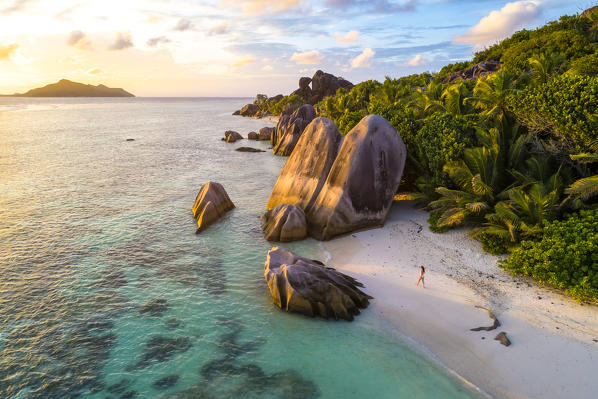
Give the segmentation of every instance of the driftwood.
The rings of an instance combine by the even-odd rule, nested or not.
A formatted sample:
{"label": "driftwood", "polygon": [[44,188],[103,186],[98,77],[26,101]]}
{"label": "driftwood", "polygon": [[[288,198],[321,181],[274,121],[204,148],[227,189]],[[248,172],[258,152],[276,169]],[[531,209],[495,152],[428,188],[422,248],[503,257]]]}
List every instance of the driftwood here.
{"label": "driftwood", "polygon": [[490,331],[494,330],[500,326],[501,324],[499,321],[492,312],[488,309],[484,307],[478,306],[475,307],[478,308],[483,309],[487,311],[490,317],[494,322],[492,326],[486,327],[479,327],[470,329],[470,331]]}

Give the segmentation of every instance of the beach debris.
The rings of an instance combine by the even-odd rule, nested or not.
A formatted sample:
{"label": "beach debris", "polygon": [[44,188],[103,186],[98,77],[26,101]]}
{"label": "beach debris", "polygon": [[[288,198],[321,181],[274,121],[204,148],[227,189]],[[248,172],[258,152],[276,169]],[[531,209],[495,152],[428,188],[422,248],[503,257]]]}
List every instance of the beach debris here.
{"label": "beach debris", "polygon": [[243,138],[238,132],[230,130],[224,132],[224,137],[220,140],[225,141],[228,143],[233,143],[239,140],[243,139]]}
{"label": "beach debris", "polygon": [[274,208],[261,216],[261,226],[268,241],[283,242],[287,242],[304,239],[307,235],[307,221],[303,209],[297,205],[279,204]]}
{"label": "beach debris", "polygon": [[199,233],[220,218],[226,213],[235,207],[222,185],[211,181],[204,184],[197,195],[195,202],[192,208],[193,215],[197,222],[198,227],[195,233]]}
{"label": "beach debris", "polygon": [[315,110],[312,105],[307,104],[302,106],[290,115],[282,115],[279,120],[275,129],[272,135],[271,144],[274,146],[273,153],[280,156],[289,156],[292,152],[307,125],[317,116]]}
{"label": "beach debris", "polygon": [[135,139],[131,138],[127,138],[126,141],[129,142],[135,141]]}
{"label": "beach debris", "polygon": [[500,326],[501,324],[499,321],[492,312],[488,309],[484,307],[480,306],[476,306],[476,308],[482,309],[487,311],[489,315],[489,316],[494,322],[492,326],[486,327],[479,327],[470,329],[470,331],[490,331],[494,330]]}
{"label": "beach debris", "polygon": [[248,133],[247,138],[250,140],[259,140],[259,134],[256,132],[253,131]]}
{"label": "beach debris", "polygon": [[506,332],[501,332],[497,334],[497,336],[493,339],[499,341],[502,345],[507,346],[507,347],[511,345],[511,341],[508,338],[506,334]]}
{"label": "beach debris", "polygon": [[240,147],[235,150],[235,151],[242,152],[252,152],[256,153],[261,152],[265,152],[265,151],[258,149],[250,147]]}
{"label": "beach debris", "polygon": [[359,290],[363,285],[353,278],[326,266],[322,262],[301,257],[283,248],[274,247],[268,253],[264,271],[264,275],[275,304],[285,311],[299,313],[312,317],[319,316],[324,318],[343,319],[351,321],[360,311],[368,306],[372,297]]}

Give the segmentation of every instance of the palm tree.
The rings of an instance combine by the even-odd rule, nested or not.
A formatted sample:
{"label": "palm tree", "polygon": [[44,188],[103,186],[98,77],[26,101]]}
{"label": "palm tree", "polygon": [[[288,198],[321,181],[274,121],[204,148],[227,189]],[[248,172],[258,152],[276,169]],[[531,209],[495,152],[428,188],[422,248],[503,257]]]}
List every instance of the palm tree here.
{"label": "palm tree", "polygon": [[473,96],[467,99],[466,103],[471,104],[482,111],[482,115],[491,118],[496,117],[499,121],[503,121],[508,113],[506,100],[509,95],[516,92],[517,83],[513,75],[504,70],[502,70],[477,81],[473,91]]}
{"label": "palm tree", "polygon": [[452,162],[445,165],[444,170],[460,189],[452,190],[445,187],[439,187],[435,190],[441,197],[437,200],[430,203],[431,207],[442,212],[437,223],[439,227],[450,227],[460,225],[470,220],[480,219],[493,208],[497,195],[502,190],[501,173],[499,166],[499,155],[497,147],[477,147],[464,150],[464,159],[457,162]]}
{"label": "palm tree", "polygon": [[549,56],[545,54],[540,54],[542,55],[532,57],[527,60],[530,66],[531,74],[537,84],[541,84],[546,83],[557,68],[565,61],[565,57],[559,54],[556,54]]}
{"label": "palm tree", "polygon": [[442,94],[442,84],[436,81],[432,81],[424,88],[419,88],[413,92],[410,100],[407,105],[417,113],[419,117],[418,119],[423,119],[433,113],[439,111],[445,111],[441,100]]}
{"label": "palm tree", "polygon": [[467,113],[468,108],[466,103],[466,99],[469,94],[467,87],[462,83],[464,82],[459,82],[450,86],[443,91],[441,98],[443,101],[445,110],[455,116],[463,115]]}
{"label": "palm tree", "polygon": [[[580,207],[582,201],[598,196],[598,175],[593,175],[579,179],[569,186],[564,192],[569,195],[569,199],[574,199],[574,207]],[[572,160],[585,164],[598,162],[598,152],[596,153],[585,153],[573,155],[570,156]],[[598,151],[598,140],[591,145],[592,150]]]}

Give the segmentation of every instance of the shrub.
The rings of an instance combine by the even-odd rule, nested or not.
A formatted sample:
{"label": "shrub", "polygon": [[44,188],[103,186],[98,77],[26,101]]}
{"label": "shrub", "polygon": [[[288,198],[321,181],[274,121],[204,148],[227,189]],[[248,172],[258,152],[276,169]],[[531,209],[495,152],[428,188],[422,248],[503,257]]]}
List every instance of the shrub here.
{"label": "shrub", "polygon": [[286,96],[275,104],[270,104],[270,112],[274,115],[280,115],[286,106],[288,104],[292,104],[293,108],[296,109],[300,107],[303,103],[302,99],[297,95],[291,96]]}
{"label": "shrub", "polygon": [[591,115],[598,112],[598,77],[580,76],[569,76],[563,75],[550,80],[546,83],[535,87],[529,87],[508,98],[508,108],[516,115],[517,119],[531,131],[548,133],[570,153],[587,152],[591,150],[589,145],[598,139],[598,125]]}
{"label": "shrub", "polygon": [[514,274],[530,275],[541,283],[559,288],[580,299],[598,299],[598,208],[579,212],[564,220],[545,224],[540,237],[536,240],[522,241],[520,248],[514,250],[508,259],[500,262],[502,267]]}
{"label": "shrub", "polygon": [[472,126],[462,117],[456,117],[446,113],[436,113],[425,120],[422,127],[415,136],[413,150],[416,153],[418,162],[424,170],[420,171],[420,174],[424,174],[430,177],[429,182],[435,186],[453,186],[448,176],[443,170],[444,165],[450,162],[462,159],[464,149],[473,145],[473,139],[475,132]]}

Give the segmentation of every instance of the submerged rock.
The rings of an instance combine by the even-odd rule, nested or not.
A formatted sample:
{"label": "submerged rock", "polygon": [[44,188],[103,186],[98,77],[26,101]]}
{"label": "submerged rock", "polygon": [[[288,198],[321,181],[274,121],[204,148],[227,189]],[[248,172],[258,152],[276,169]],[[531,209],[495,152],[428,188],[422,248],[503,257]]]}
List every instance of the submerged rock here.
{"label": "submerged rock", "polygon": [[339,235],[360,229],[382,225],[386,218],[401,179],[406,159],[406,148],[398,132],[382,117],[375,115],[368,115],[361,120],[345,137],[325,182],[321,189],[315,202],[306,211],[309,235],[320,240],[327,240]]}
{"label": "submerged rock", "polygon": [[154,336],[147,342],[142,354],[141,359],[138,363],[133,366],[128,367],[129,371],[146,367],[155,362],[164,362],[169,360],[177,354],[185,352],[192,347],[191,340],[187,337],[182,337],[172,338],[161,336]]}
{"label": "submerged rock", "polygon": [[239,140],[243,139],[243,138],[238,132],[234,131],[226,131],[224,134],[225,137],[220,140],[225,141],[229,143],[233,143]]}
{"label": "submerged rock", "polygon": [[290,155],[299,139],[305,128],[316,116],[313,106],[305,104],[290,115],[282,115],[273,133],[271,142],[274,147],[273,152],[275,155],[286,156]]}
{"label": "submerged rock", "polygon": [[313,120],[305,129],[292,153],[282,169],[271,194],[266,208],[270,210],[280,204],[295,204],[308,211],[315,201],[324,184],[338,153],[341,141],[341,136],[334,122],[329,119],[320,117]]}
{"label": "submerged rock", "polygon": [[197,220],[198,227],[195,233],[199,233],[220,218],[226,213],[235,207],[222,185],[215,182],[208,182],[202,186],[196,198],[195,203],[192,209],[193,215]]}
{"label": "submerged rock", "polygon": [[262,215],[261,220],[262,229],[265,233],[265,237],[268,241],[287,242],[304,239],[307,235],[307,224],[304,212],[301,207],[295,205],[281,204]]}
{"label": "submerged rock", "polygon": [[150,316],[157,317],[161,316],[170,307],[166,299],[161,299],[159,298],[148,302],[144,305],[142,307],[138,312],[142,314],[146,314]]}
{"label": "submerged rock", "polygon": [[320,262],[298,256],[285,249],[275,247],[269,251],[265,265],[264,275],[273,298],[274,303],[282,309],[291,312],[299,313],[309,316],[320,316],[326,318],[353,320],[354,316],[369,305],[370,296],[362,292],[358,287],[363,287],[363,285],[351,277],[327,267]]}
{"label": "submerged rock", "polygon": [[235,150],[235,151],[242,152],[252,152],[256,153],[261,152],[265,152],[265,151],[258,149],[250,147],[240,147]]}
{"label": "submerged rock", "polygon": [[172,387],[177,383],[179,379],[179,375],[171,375],[164,377],[155,381],[152,385],[155,389],[159,390],[163,390],[168,389]]}

